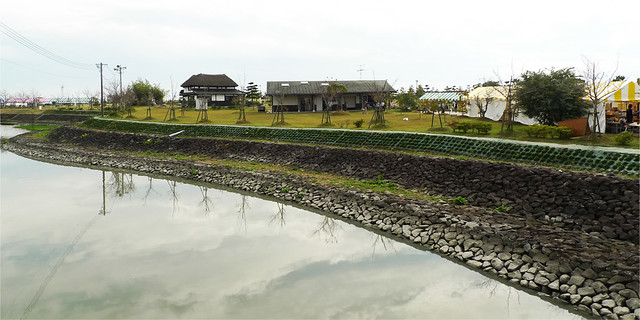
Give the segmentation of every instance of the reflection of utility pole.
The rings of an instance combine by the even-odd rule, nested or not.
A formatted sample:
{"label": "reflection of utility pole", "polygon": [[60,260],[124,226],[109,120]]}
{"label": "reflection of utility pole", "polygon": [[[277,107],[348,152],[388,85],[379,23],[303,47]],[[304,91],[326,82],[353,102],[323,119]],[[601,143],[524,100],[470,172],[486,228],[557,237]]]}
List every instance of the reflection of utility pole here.
{"label": "reflection of utility pole", "polygon": [[103,66],[105,66],[108,64],[99,63],[95,65],[99,68],[100,72],[100,95],[101,113],[101,117],[104,117],[104,104],[103,85]]}
{"label": "reflection of utility pole", "polygon": [[123,99],[122,79],[122,70],[126,69],[126,67],[125,66],[117,65],[116,66],[114,69],[114,70],[119,72],[120,82],[120,106],[122,111],[124,112]]}
{"label": "reflection of utility pole", "polygon": [[105,172],[103,169],[102,174],[102,203],[103,205],[100,214],[105,215],[106,215],[106,191],[105,176]]}

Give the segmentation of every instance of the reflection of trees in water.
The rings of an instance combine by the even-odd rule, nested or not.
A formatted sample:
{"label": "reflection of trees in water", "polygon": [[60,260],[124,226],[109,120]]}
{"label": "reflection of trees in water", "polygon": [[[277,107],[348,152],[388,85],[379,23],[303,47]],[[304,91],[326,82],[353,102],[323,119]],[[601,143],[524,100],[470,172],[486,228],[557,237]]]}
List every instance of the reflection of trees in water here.
{"label": "reflection of trees in water", "polygon": [[199,205],[204,206],[205,214],[208,217],[211,210],[211,207],[213,203],[211,199],[209,198],[208,193],[208,189],[207,187],[199,186],[199,188],[201,192],[203,198]]}
{"label": "reflection of trees in water", "polygon": [[153,179],[152,177],[148,177],[149,184],[148,187],[147,192],[146,190],[145,194],[143,198],[145,206],[146,205],[147,199],[150,195],[152,193],[158,194],[159,195],[160,193],[153,189],[153,183],[152,185]]}
{"label": "reflection of trees in water", "polygon": [[[489,292],[489,296],[492,297],[496,295],[496,292],[500,284],[499,282],[491,279],[487,279],[483,281],[477,286],[483,289],[487,289]],[[512,291],[512,287],[505,285],[503,286],[508,290],[506,300],[507,315],[509,316],[510,310],[510,302]],[[517,300],[517,304],[520,305],[520,296],[518,291],[514,289],[516,296]]]}
{"label": "reflection of trees in water", "polygon": [[247,196],[245,195],[241,195],[241,202],[237,205],[238,209],[238,216],[240,225],[244,226],[245,232],[246,234],[247,230],[246,211],[246,210],[251,208],[249,207]]}
{"label": "reflection of trees in water", "polygon": [[337,243],[337,238],[335,232],[341,227],[336,223],[335,219],[325,216],[323,220],[319,225],[317,230],[313,232],[313,236],[320,236],[318,237],[326,236],[325,241],[328,243]]}
{"label": "reflection of trees in water", "polygon": [[116,197],[120,198],[135,191],[135,184],[133,180],[133,175],[120,172],[111,172],[111,176],[107,184],[107,191],[112,197]]}
{"label": "reflection of trees in water", "polygon": [[375,256],[376,248],[378,245],[382,245],[384,250],[385,251],[389,251],[389,249],[393,250],[393,252],[397,252],[393,246],[393,242],[389,239],[380,235],[376,235],[373,245],[372,244],[373,249],[372,253],[372,257]]}
{"label": "reflection of trees in water", "polygon": [[269,224],[273,223],[274,222],[279,222],[281,228],[283,228],[285,224],[285,205],[282,203],[276,203],[278,208],[278,210],[271,218]]}
{"label": "reflection of trees in water", "polygon": [[178,210],[179,212],[178,201],[178,194],[176,189],[176,185],[177,185],[176,181],[171,181],[167,180],[168,186],[169,184],[169,190],[170,188],[169,194],[172,199],[172,213],[175,214]]}

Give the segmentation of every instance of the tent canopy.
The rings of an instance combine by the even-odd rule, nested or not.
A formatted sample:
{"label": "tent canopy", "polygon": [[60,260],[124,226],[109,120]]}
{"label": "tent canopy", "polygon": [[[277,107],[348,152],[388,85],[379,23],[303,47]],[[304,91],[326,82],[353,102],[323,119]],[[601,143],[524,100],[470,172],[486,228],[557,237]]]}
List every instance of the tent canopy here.
{"label": "tent canopy", "polygon": [[640,86],[632,81],[614,81],[616,82],[611,82],[604,92],[607,94],[606,98],[603,100],[606,102],[636,102],[640,101]]}
{"label": "tent canopy", "polygon": [[502,93],[508,91],[508,88],[504,86],[488,86],[486,87],[480,87],[476,88],[469,92],[467,99],[468,100],[480,99],[491,98],[494,100],[505,101],[505,95]]}
{"label": "tent canopy", "polygon": [[443,101],[441,100],[448,101],[458,101],[462,100],[463,96],[464,95],[457,91],[428,91],[423,94],[420,98],[420,100],[436,100]]}

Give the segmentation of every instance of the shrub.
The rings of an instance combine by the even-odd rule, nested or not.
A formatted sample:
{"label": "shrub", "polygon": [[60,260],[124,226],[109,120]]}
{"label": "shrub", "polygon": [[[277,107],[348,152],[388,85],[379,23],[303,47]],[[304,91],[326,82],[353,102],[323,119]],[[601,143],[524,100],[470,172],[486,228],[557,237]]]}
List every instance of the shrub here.
{"label": "shrub", "polygon": [[553,136],[560,139],[569,139],[574,133],[573,129],[572,129],[568,127],[561,126],[557,127],[553,127],[554,131],[553,129],[552,136]]}
{"label": "shrub", "polygon": [[361,128],[365,121],[362,119],[358,119],[360,120],[353,121],[353,123],[357,128]]}
{"label": "shrub", "polygon": [[546,138],[549,133],[550,133],[550,128],[552,127],[545,125],[535,124],[525,128],[525,131],[529,137],[531,137]]}
{"label": "shrub", "polygon": [[461,196],[456,197],[458,198],[453,199],[453,203],[457,205],[464,205],[468,204],[468,200]]}
{"label": "shrub", "polygon": [[483,123],[477,122],[472,124],[471,124],[473,129],[474,129],[480,134],[488,134],[488,132],[492,129],[492,125],[488,123]]}
{"label": "shrub", "polygon": [[466,133],[470,130],[473,129],[472,124],[468,122],[463,122],[459,123],[456,123],[452,124],[452,129],[453,127],[454,132],[458,130],[463,131],[461,132]]}
{"label": "shrub", "polygon": [[634,139],[631,131],[625,131],[623,132],[618,134],[613,137],[613,140],[615,144],[620,145],[626,145],[630,144],[633,139]]}

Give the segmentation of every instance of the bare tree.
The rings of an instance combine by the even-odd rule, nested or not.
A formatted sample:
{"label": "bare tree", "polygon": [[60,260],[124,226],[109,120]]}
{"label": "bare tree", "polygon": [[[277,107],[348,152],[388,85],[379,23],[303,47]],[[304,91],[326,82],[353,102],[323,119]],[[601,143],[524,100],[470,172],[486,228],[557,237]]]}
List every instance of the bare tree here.
{"label": "bare tree", "polygon": [[5,107],[7,103],[8,97],[9,99],[9,94],[7,90],[6,89],[2,89],[1,91],[0,89],[0,102],[2,107]]}
{"label": "bare tree", "polygon": [[118,80],[114,80],[107,83],[105,88],[107,93],[107,100],[112,106],[114,113],[118,113],[118,107],[117,105],[120,100],[120,86]]}
{"label": "bare tree", "polygon": [[241,195],[241,201],[238,207],[239,218],[240,224],[244,226],[245,232],[245,234],[247,230],[246,211],[247,209],[251,209],[246,195]]}
{"label": "bare tree", "polygon": [[323,83],[324,90],[322,93],[322,97],[323,101],[326,105],[326,107],[323,111],[323,114],[321,124],[324,125],[331,125],[331,113],[334,103],[338,104],[337,100],[341,94],[347,92],[347,88],[343,85],[335,82],[329,83]]}
{"label": "bare tree", "polygon": [[285,227],[285,213],[286,213],[285,209],[285,205],[282,203],[276,203],[278,208],[278,210],[271,218],[269,224],[273,223],[274,222],[279,222],[281,228]]}
{"label": "bare tree", "polygon": [[203,198],[199,205],[203,205],[205,210],[205,216],[209,216],[213,202],[212,201],[209,197],[208,194],[208,189],[207,187],[199,186]]}
{"label": "bare tree", "polygon": [[325,216],[323,220],[319,225],[317,230],[313,232],[313,236],[323,237],[322,235],[326,236],[325,241],[328,243],[337,243],[336,231],[339,227],[335,220],[335,219]]}
{"label": "bare tree", "polygon": [[158,194],[160,194],[155,190],[153,188],[153,184],[152,186],[153,178],[148,176],[149,186],[146,192],[144,197],[143,198],[145,204],[146,206],[147,199],[151,194],[152,192]]}
{"label": "bare tree", "polygon": [[177,185],[176,181],[171,181],[167,180],[168,185],[170,190],[169,193],[172,199],[172,211],[174,215],[179,210],[178,203],[179,198],[178,200],[179,195],[177,192]]}
{"label": "bare tree", "polygon": [[391,96],[392,87],[388,84],[387,80],[381,81],[379,82],[375,80],[373,82],[375,91],[373,95],[374,103],[374,112],[370,121],[368,128],[371,128],[372,124],[374,127],[379,126],[385,126],[386,124],[384,113],[386,108],[389,104]]}
{"label": "bare tree", "polygon": [[234,104],[237,105],[238,111],[239,111],[239,115],[236,123],[238,124],[242,124],[247,123],[246,116],[246,96],[247,95],[244,94],[240,95],[235,97],[237,98],[234,98]]}
{"label": "bare tree", "polygon": [[582,77],[586,83],[587,87],[587,99],[592,107],[592,112],[589,113],[593,115],[593,122],[591,128],[591,137],[595,137],[596,133],[602,131],[600,127],[599,119],[605,112],[604,108],[599,110],[600,105],[604,103],[604,98],[612,93],[610,86],[611,83],[617,70],[617,63],[615,69],[608,77],[605,72],[600,71],[597,63],[585,58],[584,59],[585,68],[583,72]]}
{"label": "bare tree", "polygon": [[82,96],[86,98],[88,102],[89,106],[89,109],[92,110],[93,108],[93,103],[95,96],[91,89],[87,88],[86,88],[82,90]]}
{"label": "bare tree", "polygon": [[[175,103],[174,105],[176,94],[176,87],[177,85],[173,80],[172,76],[170,76],[171,89],[170,91],[171,99],[169,108],[166,113],[164,118],[163,121],[167,121],[167,117],[171,120],[177,120],[175,113]],[[146,118],[148,119],[152,119],[151,112],[151,108],[149,105],[147,109],[147,114]],[[182,116],[183,114],[184,116],[184,110],[183,112]]]}
{"label": "bare tree", "polygon": [[275,110],[274,111],[274,117],[272,121],[272,126],[277,125],[282,125],[286,124],[284,116],[284,105],[285,95],[289,85],[288,83],[282,83],[280,89],[276,91],[276,96],[279,103],[276,105],[274,105]]}
{"label": "bare tree", "polygon": [[107,185],[107,190],[115,197],[120,198],[131,193],[135,190],[135,184],[133,180],[132,174],[128,174],[117,172],[112,172],[111,177]]}
{"label": "bare tree", "polygon": [[479,95],[474,97],[473,100],[476,107],[478,108],[479,112],[481,118],[486,118],[486,113],[488,109],[488,107],[493,100],[489,91],[485,91],[482,96]]}
{"label": "bare tree", "polygon": [[378,243],[379,241],[381,245],[382,244],[384,251],[388,251],[387,244],[388,244],[391,249],[395,252],[396,252],[395,248],[393,246],[393,242],[391,242],[388,238],[384,237],[381,235],[376,235],[376,237],[373,244],[372,245],[373,250],[372,253],[372,257],[376,256],[375,255],[377,245],[378,247]]}
{"label": "bare tree", "polygon": [[500,77],[496,71],[496,77],[497,75],[499,85],[494,87],[494,90],[500,94],[504,99],[506,103],[505,109],[501,118],[501,134],[503,134],[506,124],[506,128],[509,132],[513,131],[513,123],[518,111],[517,108],[517,104],[515,104],[515,95],[517,88],[517,80],[512,73],[508,81],[502,81]]}
{"label": "bare tree", "polygon": [[133,109],[133,105],[136,100],[136,96],[132,86],[130,84],[122,94],[121,100],[125,108],[129,118],[133,117],[132,114]]}

